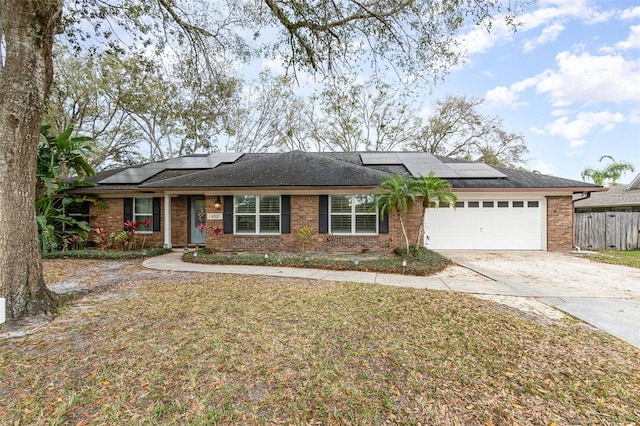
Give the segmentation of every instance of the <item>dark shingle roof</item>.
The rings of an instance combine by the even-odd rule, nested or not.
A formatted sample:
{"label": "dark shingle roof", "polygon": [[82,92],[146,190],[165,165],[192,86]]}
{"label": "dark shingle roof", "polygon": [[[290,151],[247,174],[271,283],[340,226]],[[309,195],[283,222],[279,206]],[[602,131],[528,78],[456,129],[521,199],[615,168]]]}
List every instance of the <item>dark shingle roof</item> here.
{"label": "dark shingle roof", "polygon": [[[395,173],[402,174],[409,173],[404,164],[389,164],[363,165],[360,152],[333,152],[311,153],[295,151],[285,153],[249,153],[242,155],[231,162],[207,169],[176,169],[168,168],[147,179],[142,183],[103,183],[93,187],[77,190],[82,192],[103,193],[143,190],[163,190],[168,188],[185,189],[191,188],[284,187],[375,187],[384,177]],[[514,169],[492,166],[497,171],[503,173],[505,177],[477,178],[447,178],[454,189],[479,189],[500,190],[521,189],[558,189],[578,191],[599,191],[601,187],[588,183]],[[127,168],[123,168],[101,172],[90,181],[98,182]],[[460,163],[469,161],[439,156],[435,157],[443,163]]]}
{"label": "dark shingle roof", "polygon": [[494,179],[447,179],[454,188],[499,188],[503,189],[530,188],[560,189],[579,188],[598,190],[602,187],[596,185],[568,179],[515,169],[503,168],[505,167],[491,166],[506,175],[506,178]]}
{"label": "dark shingle roof", "polygon": [[189,175],[141,185],[140,188],[176,188],[233,187],[304,187],[327,186],[376,186],[388,173],[332,158],[324,155],[297,151],[285,153],[276,153],[257,156],[253,159],[246,159],[242,161]]}

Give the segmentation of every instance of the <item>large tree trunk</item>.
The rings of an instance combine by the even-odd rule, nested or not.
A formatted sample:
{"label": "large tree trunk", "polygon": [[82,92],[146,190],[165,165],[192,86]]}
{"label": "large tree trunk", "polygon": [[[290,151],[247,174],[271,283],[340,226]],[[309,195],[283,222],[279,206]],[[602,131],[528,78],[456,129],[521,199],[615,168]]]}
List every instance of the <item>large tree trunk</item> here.
{"label": "large tree trunk", "polygon": [[59,29],[63,0],[0,0],[0,18],[6,50],[0,76],[0,296],[7,298],[7,319],[14,320],[28,314],[53,313],[56,302],[55,295],[46,288],[43,278],[42,265],[35,218],[35,199],[37,148],[45,98],[52,80],[52,48],[54,35]]}

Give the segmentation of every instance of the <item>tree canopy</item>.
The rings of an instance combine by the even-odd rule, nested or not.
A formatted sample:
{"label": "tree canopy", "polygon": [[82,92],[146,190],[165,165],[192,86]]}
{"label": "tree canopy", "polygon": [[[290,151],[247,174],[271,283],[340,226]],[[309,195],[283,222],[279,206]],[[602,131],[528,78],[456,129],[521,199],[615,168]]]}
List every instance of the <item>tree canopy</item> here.
{"label": "tree canopy", "polygon": [[523,162],[528,151],[522,134],[510,132],[504,129],[502,120],[496,116],[489,116],[481,113],[478,109],[485,100],[476,97],[458,96],[449,95],[444,99],[436,101],[434,111],[427,120],[419,135],[410,144],[411,148],[424,152],[482,162],[499,166],[515,167]]}
{"label": "tree canopy", "polygon": [[489,26],[494,15],[499,13],[512,25],[515,9],[501,9],[504,3],[491,0],[379,1],[346,0],[341,2],[322,0],[299,1],[199,0],[176,2],[168,0],[74,0],[5,0],[0,3],[0,161],[0,293],[7,298],[7,318],[16,319],[26,314],[53,312],[56,297],[44,285],[35,218],[35,201],[37,150],[45,103],[53,77],[53,48],[55,36],[64,32],[75,52],[126,52],[177,58],[199,74],[208,73],[217,82],[216,76],[229,76],[235,61],[245,62],[255,54],[279,59],[292,71],[305,69],[323,75],[356,73],[364,67],[379,75],[389,68],[412,81],[433,81],[442,78],[449,67],[459,62],[461,54],[456,48],[455,35],[465,25],[472,23]]}

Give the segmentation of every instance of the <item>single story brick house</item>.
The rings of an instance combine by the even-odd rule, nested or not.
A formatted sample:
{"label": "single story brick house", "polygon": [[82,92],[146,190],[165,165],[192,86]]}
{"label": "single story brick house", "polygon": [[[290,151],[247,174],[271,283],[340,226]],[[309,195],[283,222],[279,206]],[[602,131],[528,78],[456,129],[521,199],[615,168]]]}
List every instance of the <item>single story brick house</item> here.
{"label": "single story brick house", "polygon": [[[121,231],[126,220],[151,220],[151,225],[144,230],[147,246],[179,247],[197,245],[233,252],[266,252],[299,251],[302,245],[297,231],[306,226],[313,230],[313,244],[306,249],[328,252],[390,251],[405,244],[397,218],[379,214],[373,207],[372,192],[381,180],[395,173],[427,176],[431,171],[449,182],[458,198],[456,208],[437,206],[428,210],[426,221],[427,247],[434,249],[500,249],[570,251],[573,247],[573,194],[603,190],[599,186],[546,175],[470,162],[418,152],[335,152],[311,153],[295,151],[283,153],[218,153],[182,157],[97,173],[91,180],[97,185],[73,191],[99,197],[109,205],[108,212],[95,205],[86,205],[81,214],[86,215],[92,228],[103,227],[109,231]],[[421,216],[420,202],[404,217],[408,233],[415,236]],[[207,227],[201,233],[199,225]]]}

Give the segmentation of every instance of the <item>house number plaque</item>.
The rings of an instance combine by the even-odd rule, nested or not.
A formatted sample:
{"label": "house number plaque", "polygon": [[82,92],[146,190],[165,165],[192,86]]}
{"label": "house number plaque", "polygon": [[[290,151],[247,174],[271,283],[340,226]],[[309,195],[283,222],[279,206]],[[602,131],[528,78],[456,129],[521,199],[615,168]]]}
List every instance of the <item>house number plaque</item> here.
{"label": "house number plaque", "polygon": [[223,218],[223,213],[207,213],[207,220],[222,220]]}

